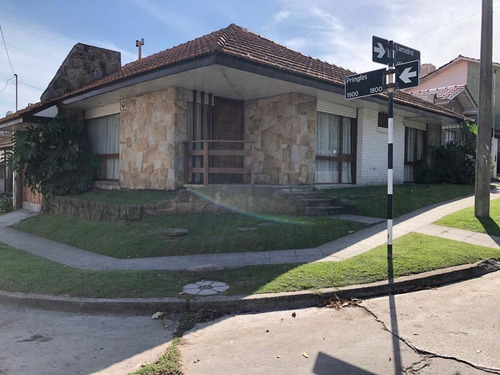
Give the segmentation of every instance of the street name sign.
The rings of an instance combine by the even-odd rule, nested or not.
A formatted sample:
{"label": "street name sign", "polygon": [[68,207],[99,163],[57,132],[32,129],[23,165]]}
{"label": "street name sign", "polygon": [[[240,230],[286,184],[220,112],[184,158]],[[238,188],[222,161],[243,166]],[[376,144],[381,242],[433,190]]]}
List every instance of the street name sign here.
{"label": "street name sign", "polygon": [[[394,42],[393,44],[394,52],[394,64],[395,66],[416,60],[420,61],[420,51],[414,49]],[[388,64],[389,56],[388,45],[389,41],[385,39],[376,36],[372,36],[372,61],[374,62],[381,63],[386,65]]]}
{"label": "street name sign", "polygon": [[418,86],[419,82],[419,64],[421,63],[417,60],[395,66],[396,72],[396,79],[395,77],[397,89],[401,89]]}
{"label": "street name sign", "polygon": [[345,99],[349,100],[378,94],[384,92],[386,68],[384,68],[377,70],[353,75],[345,77]]}

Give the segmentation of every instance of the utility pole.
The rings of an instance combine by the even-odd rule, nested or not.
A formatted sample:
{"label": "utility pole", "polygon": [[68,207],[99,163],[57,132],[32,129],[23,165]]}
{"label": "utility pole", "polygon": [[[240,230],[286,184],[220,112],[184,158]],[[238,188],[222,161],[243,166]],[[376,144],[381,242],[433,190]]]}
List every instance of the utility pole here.
{"label": "utility pole", "polygon": [[490,148],[491,134],[493,126],[492,105],[492,17],[493,13],[492,0],[482,0],[481,44],[480,61],[479,113],[478,116],[478,129],[476,159],[475,190],[475,217],[490,217],[490,165],[491,153]]}
{"label": "utility pole", "polygon": [[16,74],[14,74],[15,78],[16,92],[16,101],[15,110],[17,113],[18,109],[18,75]]}

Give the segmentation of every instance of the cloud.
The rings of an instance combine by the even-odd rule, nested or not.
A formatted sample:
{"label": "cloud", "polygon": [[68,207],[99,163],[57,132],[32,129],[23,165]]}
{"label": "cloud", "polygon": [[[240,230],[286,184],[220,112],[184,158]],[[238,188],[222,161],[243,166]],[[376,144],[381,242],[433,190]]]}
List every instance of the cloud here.
{"label": "cloud", "polygon": [[[43,91],[55,74],[67,54],[76,42],[67,37],[54,32],[49,28],[31,23],[27,23],[21,20],[8,17],[8,21],[1,23],[13,67],[19,78],[19,100],[18,109],[23,109],[30,103],[38,102]],[[12,81],[0,95],[0,117],[4,116],[6,112],[15,110],[15,86]],[[12,77],[12,72],[2,45],[0,52],[0,86],[2,87],[8,79]]]}
{"label": "cloud", "polygon": [[[468,0],[454,0],[453,7],[447,2],[431,0],[422,0],[410,2],[406,0],[379,1],[365,0],[356,1],[338,0],[334,2],[326,0],[310,0],[305,8],[302,0],[282,0],[279,4],[279,8],[268,27],[274,40],[300,52],[358,72],[373,70],[381,66],[371,61],[371,39],[373,35],[393,40],[421,51],[423,62],[432,62],[439,67],[461,54],[479,59],[481,3]],[[493,24],[500,24],[500,11],[495,9]],[[500,31],[497,27],[494,31],[493,40],[500,40]],[[495,0],[494,8],[500,7],[500,1]],[[493,54],[500,57],[500,50],[494,50]]]}

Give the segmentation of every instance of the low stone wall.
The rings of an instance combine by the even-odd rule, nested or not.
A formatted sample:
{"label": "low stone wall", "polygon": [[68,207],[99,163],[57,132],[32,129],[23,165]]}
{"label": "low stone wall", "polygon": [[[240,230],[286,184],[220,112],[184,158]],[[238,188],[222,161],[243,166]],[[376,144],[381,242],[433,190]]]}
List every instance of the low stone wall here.
{"label": "low stone wall", "polygon": [[138,220],[147,216],[156,216],[182,214],[208,214],[238,212],[245,212],[261,214],[296,214],[300,211],[295,201],[286,198],[281,189],[262,186],[234,185],[209,185],[195,189],[184,189],[179,191],[174,199],[167,200],[150,205],[142,206],[124,205],[79,199],[79,198],[60,196],[44,200],[43,211],[47,213],[81,217],[98,221]]}

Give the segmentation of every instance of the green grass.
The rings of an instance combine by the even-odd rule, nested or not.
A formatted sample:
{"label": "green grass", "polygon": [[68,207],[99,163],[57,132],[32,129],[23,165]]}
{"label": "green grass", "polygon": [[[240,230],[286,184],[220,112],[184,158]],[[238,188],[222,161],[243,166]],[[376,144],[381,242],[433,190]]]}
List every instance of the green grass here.
{"label": "green grass", "polygon": [[[469,195],[474,193],[474,185],[447,185],[425,184],[405,184],[394,186],[393,197],[393,201],[394,217],[402,215],[427,206],[433,204]],[[352,214],[383,218],[387,217],[387,186],[370,186],[368,187],[343,188],[323,190],[327,195],[335,198],[345,205]]]}
{"label": "green grass", "polygon": [[[156,271],[99,271],[79,270],[61,265],[8,246],[0,244],[0,290],[7,291],[96,298],[155,297],[177,297],[185,284],[205,279],[213,279],[225,282],[230,286],[226,295],[245,295],[274,292],[313,290],[330,287],[337,287],[374,282],[386,279],[387,273],[386,248],[382,246],[347,260],[338,262],[313,263],[298,265],[271,265],[255,266],[218,271],[180,272]],[[394,243],[394,275],[398,277],[493,258],[500,259],[500,250],[472,245],[450,240],[418,234],[411,234],[398,239]]]}
{"label": "green grass", "polygon": [[435,224],[478,232],[496,236],[500,236],[500,199],[490,201],[490,218],[477,218],[474,214],[474,207],[467,208],[445,217],[435,222]]}
{"label": "green grass", "polygon": [[113,203],[125,205],[149,205],[163,200],[175,198],[177,191],[143,190],[93,190],[85,193],[74,195],[66,195],[69,197],[95,201],[100,201],[108,203]]}
{"label": "green grass", "polygon": [[[98,222],[85,219],[60,215],[38,215],[21,222],[16,229],[101,254],[118,258],[127,258],[233,252],[276,250],[282,249],[315,247],[346,235],[350,232],[363,228],[362,224],[331,219],[324,217],[298,217],[282,216],[262,217],[233,214],[214,214],[212,215],[182,215],[155,217],[127,222]],[[185,236],[172,238],[153,231],[167,228],[188,228],[189,234]],[[251,231],[241,231],[237,229],[253,227],[258,229]]]}
{"label": "green grass", "polygon": [[133,374],[135,375],[182,375],[183,373],[181,370],[181,354],[178,346],[180,338],[175,338],[170,345],[167,350],[165,354],[160,357],[155,363],[148,365],[140,369]]}

